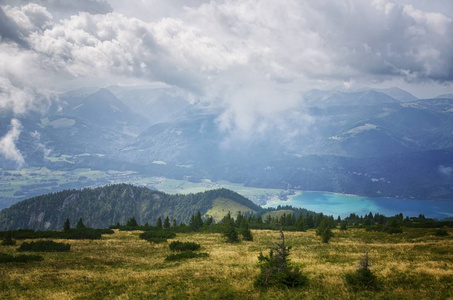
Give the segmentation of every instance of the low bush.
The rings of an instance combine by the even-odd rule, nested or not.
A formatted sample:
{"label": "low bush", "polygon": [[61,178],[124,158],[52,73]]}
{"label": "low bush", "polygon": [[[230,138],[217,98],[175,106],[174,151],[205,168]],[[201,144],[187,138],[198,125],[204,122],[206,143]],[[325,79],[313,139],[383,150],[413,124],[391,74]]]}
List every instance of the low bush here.
{"label": "low bush", "polygon": [[42,256],[34,255],[19,255],[15,256],[3,253],[0,253],[0,263],[4,263],[19,262],[24,263],[34,261],[43,261],[43,257]]}
{"label": "low bush", "polygon": [[166,242],[167,240],[168,239],[173,238],[177,235],[175,233],[171,231],[161,230],[151,230],[153,231],[148,231],[144,232],[139,235],[139,238],[149,241],[149,242],[158,243]]}
{"label": "low bush", "polygon": [[182,252],[175,254],[168,255],[165,259],[165,261],[175,261],[187,259],[194,258],[208,257],[210,255],[207,253],[198,253],[191,251],[186,251]]}
{"label": "low bush", "polygon": [[447,231],[443,229],[439,229],[435,232],[435,236],[444,237],[449,235]]}
{"label": "low bush", "polygon": [[[97,239],[101,239],[102,234],[112,234],[115,232],[110,229],[100,229],[85,228],[81,229],[69,229],[65,231],[43,231],[23,230],[22,229],[18,230],[11,231],[11,234],[14,239],[42,239],[46,238],[57,239],[88,239],[92,240]],[[0,237],[4,238],[9,234],[6,232],[0,232]]]}
{"label": "low bush", "polygon": [[7,246],[11,246],[16,245],[16,241],[14,240],[13,240],[11,231],[8,231],[4,238],[3,237],[2,245]]}
{"label": "low bush", "polygon": [[197,251],[201,248],[200,244],[195,243],[191,242],[187,242],[173,241],[169,246],[170,250],[175,251]]}
{"label": "low bush", "polygon": [[57,243],[53,241],[38,241],[34,242],[29,242],[31,243],[26,242],[22,243],[20,247],[16,251],[23,252],[27,251],[34,252],[69,252],[70,250],[70,244],[61,243]]}

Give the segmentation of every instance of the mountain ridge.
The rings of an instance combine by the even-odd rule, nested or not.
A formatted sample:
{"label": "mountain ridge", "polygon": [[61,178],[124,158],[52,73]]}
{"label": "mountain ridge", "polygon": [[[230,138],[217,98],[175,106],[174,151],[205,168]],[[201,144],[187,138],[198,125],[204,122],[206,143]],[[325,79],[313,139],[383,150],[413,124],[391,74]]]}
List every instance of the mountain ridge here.
{"label": "mountain ridge", "polygon": [[87,188],[80,190],[65,190],[61,192],[53,193],[31,198],[17,203],[10,207],[0,211],[0,230],[24,229],[45,230],[60,229],[67,217],[73,225],[81,217],[87,226],[95,228],[105,228],[118,223],[125,224],[127,220],[133,217],[141,224],[155,224],[158,217],[176,219],[178,223],[183,222],[188,223],[190,216],[195,214],[199,211],[204,215],[214,207],[217,199],[228,199],[230,204],[235,203],[245,212],[255,213],[261,211],[261,208],[248,199],[232,191],[225,189],[219,189],[193,194],[184,195],[178,194],[172,195],[142,187],[126,184],[116,184],[95,188]]}

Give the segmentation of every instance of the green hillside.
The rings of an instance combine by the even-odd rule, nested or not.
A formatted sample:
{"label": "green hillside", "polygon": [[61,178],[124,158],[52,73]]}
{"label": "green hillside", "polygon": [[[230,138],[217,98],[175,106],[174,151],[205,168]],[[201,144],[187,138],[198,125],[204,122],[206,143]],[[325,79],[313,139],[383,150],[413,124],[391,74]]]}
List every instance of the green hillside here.
{"label": "green hillside", "polygon": [[[104,228],[117,223],[125,224],[130,217],[135,217],[139,224],[154,224],[159,216],[163,217],[169,216],[171,220],[175,218],[178,222],[188,223],[190,216],[200,211],[203,215],[209,212],[216,212],[215,218],[219,217],[219,212],[235,209],[231,212],[241,211],[258,212],[263,209],[246,198],[232,191],[225,189],[212,190],[201,193],[183,195],[179,194],[171,195],[143,187],[124,184],[116,184],[93,189],[73,190],[68,190],[36,197],[20,202],[0,212],[0,230],[27,228],[37,230],[50,230],[61,229],[67,217],[73,225],[81,217],[86,225],[95,228]],[[223,202],[226,207],[221,207]]]}

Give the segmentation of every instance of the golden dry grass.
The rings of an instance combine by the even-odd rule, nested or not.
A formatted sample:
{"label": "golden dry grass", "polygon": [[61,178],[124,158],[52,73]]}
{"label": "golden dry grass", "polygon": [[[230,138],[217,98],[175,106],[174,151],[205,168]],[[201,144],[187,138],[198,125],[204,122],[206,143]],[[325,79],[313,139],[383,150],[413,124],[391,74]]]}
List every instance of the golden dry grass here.
{"label": "golden dry grass", "polygon": [[[164,262],[165,257],[169,254],[168,243],[152,244],[138,238],[139,232],[116,232],[112,235],[105,235],[102,240],[88,241],[68,241],[72,245],[70,253],[43,253],[44,261],[25,264],[13,263],[0,265],[0,299],[302,299],[448,299],[453,297],[453,231],[448,237],[440,238],[433,235],[433,229],[407,229],[404,234],[390,235],[356,229],[343,232],[337,231],[329,244],[322,244],[314,231],[285,233],[287,243],[292,246],[290,257],[292,263],[298,266],[309,279],[308,286],[295,289],[256,289],[253,284],[254,277],[259,273],[257,257],[261,251],[266,254],[279,240],[279,232],[254,229],[254,241],[227,245],[220,234],[178,234],[175,240],[196,242],[202,245],[201,251],[209,253],[209,257],[176,262]],[[353,291],[345,283],[344,274],[355,270],[358,262],[366,249],[368,249],[373,271],[380,279],[380,289],[376,291]],[[14,254],[17,247],[0,246],[0,252]]]}

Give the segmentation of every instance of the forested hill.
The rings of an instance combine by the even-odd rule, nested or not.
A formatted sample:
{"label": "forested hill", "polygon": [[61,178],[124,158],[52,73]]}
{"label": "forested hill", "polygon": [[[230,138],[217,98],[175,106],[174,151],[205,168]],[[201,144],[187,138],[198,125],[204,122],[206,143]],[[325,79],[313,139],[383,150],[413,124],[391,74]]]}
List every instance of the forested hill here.
{"label": "forested hill", "polygon": [[117,184],[92,189],[74,190],[66,190],[61,192],[48,194],[22,201],[0,212],[0,230],[27,228],[37,230],[50,230],[61,229],[65,220],[69,218],[71,224],[75,224],[79,218],[83,218],[83,222],[89,227],[98,228],[104,228],[117,223],[125,224],[130,217],[135,217],[139,224],[155,224],[157,218],[169,216],[172,221],[173,217],[179,222],[183,221],[187,224],[191,215],[196,214],[199,210],[203,215],[210,211],[223,211],[222,205],[228,204],[226,207],[233,212],[240,211],[258,212],[263,209],[246,198],[232,191],[225,189],[218,189],[195,194],[181,195],[182,194],[172,195],[142,187],[124,184]]}

